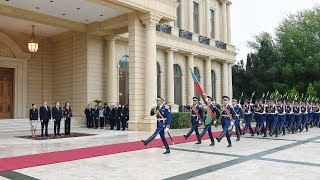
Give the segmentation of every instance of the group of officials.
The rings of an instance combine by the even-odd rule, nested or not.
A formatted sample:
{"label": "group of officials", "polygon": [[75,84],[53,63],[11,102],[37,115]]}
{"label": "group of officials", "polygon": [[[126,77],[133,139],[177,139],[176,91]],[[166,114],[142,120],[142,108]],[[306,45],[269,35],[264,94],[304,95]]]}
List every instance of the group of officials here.
{"label": "group of officials", "polygon": [[31,128],[31,133],[33,138],[37,137],[36,136],[36,132],[37,122],[40,118],[41,126],[41,136],[44,137],[48,137],[48,129],[49,121],[52,119],[54,123],[54,136],[60,136],[60,130],[61,120],[64,119],[65,125],[65,135],[70,135],[71,120],[72,114],[72,110],[69,102],[66,102],[64,108],[60,107],[60,102],[56,102],[54,107],[50,108],[47,104],[45,101],[38,111],[36,104],[32,104],[32,108],[29,111],[29,116]]}
{"label": "group of officials", "polygon": [[[196,97],[193,97],[193,105],[190,106],[191,118],[191,130],[183,137],[187,140],[194,131],[197,137],[197,144],[201,144],[201,140],[207,131],[211,141],[210,147],[216,144],[212,135],[211,125],[216,124],[218,119],[220,119],[223,130],[216,139],[219,143],[223,137],[226,136],[228,143],[228,147],[232,147],[231,138],[232,133],[235,133],[237,138],[236,141],[240,141],[240,136],[245,134],[248,128],[252,136],[256,135],[263,135],[263,137],[272,136],[278,137],[279,134],[285,135],[288,133],[293,133],[302,132],[305,128],[307,132],[309,127],[320,127],[320,101],[314,103],[307,100],[294,101],[290,101],[285,98],[279,100],[270,98],[264,98],[257,100],[253,104],[252,100],[245,99],[243,106],[236,97],[231,99],[227,96],[222,96],[223,102],[222,106],[214,102],[213,102],[211,97],[207,95],[207,104],[203,105],[200,104],[200,99]],[[170,153],[170,149],[165,137],[165,130],[171,139],[172,141],[169,131],[171,120],[170,107],[165,105],[164,106],[164,101],[161,97],[157,97],[157,106],[151,109],[150,115],[157,117],[157,128],[153,134],[146,140],[141,140],[145,146],[149,143],[159,134],[166,149],[165,154]],[[205,127],[200,134],[198,127],[205,118],[210,115],[210,121],[205,123]],[[254,117],[257,126],[254,129],[250,126]]]}
{"label": "group of officials", "polygon": [[[93,128],[97,129],[100,127],[101,129],[105,128],[107,129],[114,130],[116,127],[116,130],[120,130],[120,128],[123,132],[127,126],[127,123],[129,119],[129,109],[128,105],[121,105],[118,103],[114,106],[110,106],[106,103],[105,102],[104,106],[95,105],[93,108],[89,103],[88,105],[84,112],[86,116],[87,128]],[[110,125],[110,127],[107,126]]]}

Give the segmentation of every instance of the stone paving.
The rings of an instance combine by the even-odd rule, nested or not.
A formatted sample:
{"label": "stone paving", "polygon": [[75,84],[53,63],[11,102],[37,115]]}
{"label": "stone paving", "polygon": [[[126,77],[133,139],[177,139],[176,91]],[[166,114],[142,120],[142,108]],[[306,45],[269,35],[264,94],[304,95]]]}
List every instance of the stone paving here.
{"label": "stone paving", "polygon": [[[203,141],[201,145],[197,145],[193,142],[185,143],[171,146],[171,153],[163,156],[164,148],[154,148],[96,157],[72,161],[53,164],[33,167],[0,173],[0,179],[68,179],[179,179],[248,179],[252,178],[257,179],[270,179],[274,180],[281,179],[320,179],[320,128],[310,128],[308,132],[304,132],[292,135],[280,136],[276,139],[273,137],[264,138],[261,136],[256,136],[252,137],[248,134],[241,137],[241,141],[237,142],[232,136],[233,148],[227,148],[227,142],[225,138],[219,143],[216,142],[215,146],[209,147],[209,140]],[[21,132],[0,134],[0,158],[55,151],[117,143],[135,141],[146,138],[152,133],[148,132],[110,131],[110,130],[78,128],[73,130],[77,132],[98,134],[94,136],[80,137],[42,141],[27,140],[14,137],[18,135],[25,135],[29,132]],[[181,135],[187,132],[188,129],[170,130],[173,136]]]}

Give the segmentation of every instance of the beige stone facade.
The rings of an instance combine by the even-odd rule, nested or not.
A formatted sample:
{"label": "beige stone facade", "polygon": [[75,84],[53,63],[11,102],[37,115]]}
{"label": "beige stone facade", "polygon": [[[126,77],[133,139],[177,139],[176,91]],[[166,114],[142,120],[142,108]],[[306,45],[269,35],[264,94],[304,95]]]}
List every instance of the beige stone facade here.
{"label": "beige stone facade", "polygon": [[[9,27],[0,25],[0,67],[13,68],[15,72],[12,114],[12,118],[27,118],[30,105],[34,103],[39,106],[46,100],[52,107],[55,101],[65,102],[69,101],[73,107],[74,115],[83,124],[84,116],[83,111],[87,104],[97,99],[112,105],[119,102],[119,60],[124,56],[129,56],[129,87],[128,91],[130,110],[129,130],[150,130],[154,128],[154,120],[149,115],[149,110],[153,106],[156,95],[159,94],[174,108],[177,103],[174,100],[174,74],[173,65],[177,64],[181,69],[181,104],[190,104],[194,93],[193,83],[191,79],[189,68],[198,68],[200,73],[200,82],[206,92],[220,102],[222,94],[232,96],[232,75],[231,67],[235,60],[235,47],[231,45],[230,8],[231,2],[226,0],[180,0],[180,3],[170,0],[87,0],[85,5],[102,8],[106,14],[102,14],[105,19],[100,19],[87,22],[83,22],[75,17],[64,18],[50,13],[40,13],[27,7],[22,8],[23,3],[8,2],[0,4],[0,20],[6,21],[8,17],[16,21]],[[39,50],[35,53],[30,54],[27,48],[30,32],[23,32],[22,23],[27,24],[37,23],[39,27],[44,26],[43,35],[36,35],[39,45]],[[193,2],[199,5],[198,26],[199,33],[194,33]],[[160,67],[161,87],[161,93],[157,91],[157,62]],[[173,26],[176,19],[178,6],[180,10],[180,28]],[[210,29],[210,10],[214,10],[214,30]],[[186,39],[181,30],[186,30],[188,35]],[[93,11],[83,17],[90,19]],[[115,14],[111,15],[109,9],[115,10]],[[76,2],[75,5],[67,8],[77,8]],[[209,37],[214,33],[214,39]],[[216,78],[213,82],[212,77]]]}

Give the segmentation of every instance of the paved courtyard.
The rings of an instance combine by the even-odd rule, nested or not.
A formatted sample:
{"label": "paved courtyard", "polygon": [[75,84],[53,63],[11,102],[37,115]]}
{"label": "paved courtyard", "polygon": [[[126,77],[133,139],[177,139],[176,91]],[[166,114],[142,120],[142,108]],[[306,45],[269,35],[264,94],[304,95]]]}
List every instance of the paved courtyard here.
{"label": "paved courtyard", "polygon": [[[215,146],[209,147],[209,140],[204,140],[201,145],[196,145],[195,142],[184,142],[175,145],[171,145],[171,154],[165,155],[161,154],[166,150],[162,147],[156,147],[145,149],[141,148],[139,140],[147,138],[151,133],[146,132],[114,131],[98,129],[90,130],[83,128],[74,129],[75,132],[98,134],[93,136],[58,139],[36,141],[36,140],[18,138],[15,136],[28,134],[28,131],[22,132],[0,133],[0,164],[4,158],[13,157],[17,157],[17,162],[20,156],[41,154],[43,153],[60,151],[63,156],[64,151],[98,146],[111,145],[105,148],[116,148],[119,143],[125,144],[131,142],[135,142],[131,146],[137,146],[136,150],[131,150],[127,152],[111,153],[100,156],[94,156],[87,158],[69,161],[61,158],[55,163],[18,169],[14,169],[6,172],[0,172],[0,179],[21,179],[25,180],[32,179],[94,179],[246,179],[250,178],[259,179],[320,179],[320,128],[310,128],[308,132],[304,132],[292,135],[280,136],[276,139],[272,137],[264,138],[261,136],[256,136],[252,137],[248,134],[241,137],[241,141],[237,142],[232,136],[233,148],[227,148],[227,142],[225,138],[219,143],[216,142]],[[175,140],[188,131],[188,129],[181,130],[172,130],[171,133]]]}

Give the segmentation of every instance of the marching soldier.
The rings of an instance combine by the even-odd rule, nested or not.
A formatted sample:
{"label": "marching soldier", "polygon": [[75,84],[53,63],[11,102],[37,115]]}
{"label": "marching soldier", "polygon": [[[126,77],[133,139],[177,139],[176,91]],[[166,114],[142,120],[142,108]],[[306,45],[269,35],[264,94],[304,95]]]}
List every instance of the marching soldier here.
{"label": "marching soldier", "polygon": [[233,110],[234,108],[235,113],[235,117],[234,121],[236,130],[236,134],[237,138],[236,141],[240,141],[240,132],[241,134],[240,120],[243,119],[244,114],[240,104],[238,104],[238,100],[236,98],[232,98]]}
{"label": "marching soldier", "polygon": [[244,102],[244,115],[245,123],[246,123],[244,128],[242,132],[242,135],[245,135],[247,129],[249,128],[251,135],[252,136],[254,136],[254,132],[251,126],[252,119],[252,115],[254,112],[254,106],[250,104],[249,105],[249,100],[246,99]]}
{"label": "marching soldier", "polygon": [[219,119],[220,115],[220,105],[215,103],[216,104],[212,104],[212,98],[209,96],[207,96],[208,100],[210,104],[210,109],[207,109],[207,116],[210,116],[209,111],[211,110],[214,114],[215,112],[216,116],[214,120],[213,118],[212,121],[211,120],[210,124],[205,125],[203,132],[199,135],[199,139],[201,140],[203,136],[204,136],[206,132],[208,132],[211,142],[212,143],[208,146],[213,146],[215,144],[214,139],[213,137],[211,128],[212,124],[216,124],[216,123],[215,119]]}
{"label": "marching soldier", "polygon": [[234,110],[230,104],[230,98],[227,96],[223,96],[223,102],[222,111],[221,113],[222,117],[221,122],[223,130],[219,137],[217,138],[216,138],[218,142],[220,142],[222,138],[226,135],[227,140],[228,142],[228,146],[226,147],[232,147],[231,138],[230,140],[231,134],[231,132],[228,132],[234,128],[234,122],[235,114]]}
{"label": "marching soldier", "polygon": [[[283,100],[280,100],[279,102],[278,100],[278,104],[277,108],[279,120],[277,121],[279,121],[278,124],[278,133],[276,134],[280,134],[282,131],[282,135],[283,135],[287,134],[285,132],[285,128],[286,116],[285,105],[283,104]],[[276,136],[277,138],[277,135]]]}
{"label": "marching soldier", "polygon": [[264,124],[266,121],[267,117],[267,113],[266,111],[267,107],[266,102],[264,105],[263,103],[263,99],[261,99],[260,98],[258,107],[259,111],[257,112],[259,121],[260,121],[259,126],[258,133],[257,133],[258,135],[263,132],[264,134],[263,138],[264,137],[267,137],[267,129]]}
{"label": "marching soldier", "polygon": [[146,140],[142,140],[145,146],[149,143],[159,134],[166,149],[166,151],[162,154],[166,154],[170,153],[170,149],[166,139],[165,136],[165,130],[168,131],[171,121],[171,114],[168,107],[163,104],[164,100],[160,97],[158,95],[157,102],[157,106],[151,109],[150,114],[152,116],[156,116],[157,120],[157,128],[153,134]]}
{"label": "marching soldier", "polygon": [[305,126],[307,132],[308,130],[308,112],[307,107],[304,101],[303,103],[302,101],[301,106],[301,114],[302,118],[300,131],[298,132],[302,132]]}
{"label": "marching soldier", "polygon": [[298,102],[295,102],[293,109],[294,113],[295,120],[294,121],[294,133],[297,133],[299,126],[300,128],[301,118],[300,120],[301,116],[300,116],[301,114],[300,107]]}
{"label": "marching soldier", "polygon": [[275,133],[277,138],[278,136],[278,121],[279,117],[278,114],[278,110],[276,106],[275,101],[273,98],[271,101],[271,105],[269,107],[269,114],[272,119],[271,130],[269,135],[272,136],[273,136]]}
{"label": "marching soldier", "polygon": [[258,135],[259,135],[260,121],[261,117],[260,119],[260,114],[259,114],[261,110],[261,106],[259,104],[260,100],[256,100],[254,106],[253,105],[254,109],[254,118],[256,122],[255,131],[257,134]]}
{"label": "marching soldier", "polygon": [[292,104],[291,101],[288,101],[288,106],[287,104],[286,109],[287,117],[286,117],[288,121],[288,132],[294,134],[294,122],[295,118],[294,115],[294,111],[293,111],[294,109]]}
{"label": "marching soldier", "polygon": [[199,98],[195,97],[193,97],[193,104],[191,108],[191,122],[192,126],[189,132],[185,135],[184,136],[185,139],[188,139],[191,134],[195,131],[198,141],[196,144],[201,144],[201,140],[199,136],[198,126],[204,118],[203,112],[200,106],[199,105]]}
{"label": "marching soldier", "polygon": [[320,102],[319,100],[316,104],[316,107],[314,113],[315,111],[315,115],[316,123],[320,129]]}

